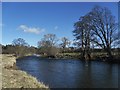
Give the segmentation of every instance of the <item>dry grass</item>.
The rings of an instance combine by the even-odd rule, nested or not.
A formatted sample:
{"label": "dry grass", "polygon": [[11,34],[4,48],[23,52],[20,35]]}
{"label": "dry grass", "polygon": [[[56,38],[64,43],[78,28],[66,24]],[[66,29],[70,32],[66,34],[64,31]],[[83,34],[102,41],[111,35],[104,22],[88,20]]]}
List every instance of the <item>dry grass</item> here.
{"label": "dry grass", "polygon": [[14,58],[12,55],[0,55],[1,58],[2,56],[2,64],[3,62],[2,67],[2,87],[5,88],[42,88],[49,89],[48,86],[47,86],[40,82],[38,82],[38,80],[34,77],[30,75],[25,72],[20,70],[16,70],[12,68],[16,62],[15,56]]}

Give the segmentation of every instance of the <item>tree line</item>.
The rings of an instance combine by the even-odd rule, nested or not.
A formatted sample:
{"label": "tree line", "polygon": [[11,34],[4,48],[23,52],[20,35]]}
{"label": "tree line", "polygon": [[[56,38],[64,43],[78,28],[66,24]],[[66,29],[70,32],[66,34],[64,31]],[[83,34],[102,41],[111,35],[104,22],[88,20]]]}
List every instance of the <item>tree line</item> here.
{"label": "tree line", "polygon": [[[81,53],[80,56],[82,59],[89,60],[91,59],[91,53],[95,51],[97,51],[106,52],[108,57],[113,58],[113,52],[112,54],[113,48],[119,48],[120,44],[120,32],[118,31],[118,27],[119,25],[117,21],[116,23],[115,17],[114,17],[109,9],[104,7],[96,6],[92,9],[92,10],[85,15],[80,17],[78,21],[74,23],[74,27],[73,34],[75,38],[74,41],[71,41],[75,43],[72,43],[67,37],[63,37],[60,39],[59,40],[55,34],[48,34],[44,35],[42,39],[36,44],[39,46],[35,47],[31,46],[23,39],[22,38],[14,39],[11,45],[2,46],[3,51],[1,52],[4,53],[12,53],[16,55],[17,56],[23,56],[26,54],[35,54],[33,53],[39,54],[50,57],[55,57],[61,53],[71,52],[74,53],[76,52]],[[57,42],[60,41],[61,43]]]}
{"label": "tree line", "polygon": [[[2,53],[5,54],[15,54],[16,57],[22,56],[30,54],[39,54],[49,57],[57,57],[55,56],[59,54],[57,53],[64,52],[70,52],[75,48],[71,47],[67,47],[70,45],[70,40],[66,37],[64,37],[60,39],[59,40],[55,34],[48,34],[44,35],[42,39],[39,41],[38,40],[37,47],[31,46],[23,39],[21,38],[14,39],[12,42],[12,44],[4,46],[5,45],[1,45],[2,47]],[[61,41],[60,45],[59,43],[58,45],[58,41]]]}

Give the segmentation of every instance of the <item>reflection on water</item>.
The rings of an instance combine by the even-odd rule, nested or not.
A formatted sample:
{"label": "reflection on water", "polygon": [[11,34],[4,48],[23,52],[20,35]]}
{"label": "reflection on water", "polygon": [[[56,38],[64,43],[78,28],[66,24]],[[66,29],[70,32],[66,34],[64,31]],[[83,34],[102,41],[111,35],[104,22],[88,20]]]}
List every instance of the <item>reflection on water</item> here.
{"label": "reflection on water", "polygon": [[67,87],[76,88],[118,88],[118,65],[116,64],[110,64],[103,62],[85,62],[78,60],[56,60],[39,58],[34,56],[35,57],[31,56],[23,58],[21,60],[17,60],[17,65],[20,69],[25,71],[34,76],[40,81],[44,82],[47,86],[48,85],[53,88],[69,88]]}

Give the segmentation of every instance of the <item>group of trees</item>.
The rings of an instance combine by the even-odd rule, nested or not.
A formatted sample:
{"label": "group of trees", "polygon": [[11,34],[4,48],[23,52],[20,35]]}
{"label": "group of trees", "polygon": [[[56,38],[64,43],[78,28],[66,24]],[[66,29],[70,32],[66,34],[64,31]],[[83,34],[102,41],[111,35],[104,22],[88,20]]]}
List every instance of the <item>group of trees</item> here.
{"label": "group of trees", "polygon": [[58,49],[56,45],[57,41],[58,41],[56,35],[54,34],[48,34],[44,35],[45,36],[41,39],[42,40],[38,42],[39,53],[49,56],[55,57],[57,55],[58,51]]}
{"label": "group of trees", "polygon": [[70,40],[69,39],[65,37],[61,38],[61,42],[59,45],[58,42],[59,40],[55,34],[47,34],[39,41],[38,42],[38,47],[34,47],[29,45],[25,40],[21,38],[15,39],[12,41],[12,44],[4,46],[5,45],[1,45],[2,47],[2,53],[5,54],[13,54],[17,57],[19,57],[30,54],[40,54],[50,57],[56,57],[56,55],[60,52],[64,52],[68,50],[67,48],[69,48],[70,42]]}
{"label": "group of trees", "polygon": [[[85,15],[80,17],[80,18],[74,25],[73,36],[74,34],[75,38],[74,45],[77,45],[77,47],[76,51],[78,52],[78,48],[80,53],[81,51],[81,57],[86,60],[91,59],[91,49],[94,48],[99,48],[107,52],[107,53],[110,58],[114,57],[112,55],[112,48],[115,47],[119,47],[120,41],[120,35],[119,37],[120,32],[118,32],[118,24],[115,19],[111,12],[108,8],[103,8],[99,6],[95,6],[90,12]],[[70,48],[71,42],[68,38],[64,37],[63,37],[60,39],[59,40],[55,34],[47,34],[43,36],[43,38],[39,41],[38,42],[38,47],[36,48],[29,45],[28,45],[24,39],[20,38],[13,40],[12,45],[10,45],[2,46],[3,52],[4,53],[13,53],[17,56],[22,56],[26,54],[34,53],[41,54],[52,57],[56,57],[56,55],[60,52],[64,53],[69,51],[70,49],[73,51],[75,50],[74,47]],[[58,41],[61,41],[61,43],[59,42],[58,44]]]}
{"label": "group of trees", "polygon": [[61,38],[61,42],[62,43],[58,44],[58,41],[60,41],[55,34],[48,34],[44,35],[45,36],[41,39],[42,40],[38,42],[39,53],[42,54],[52,57],[56,57],[56,56],[59,52],[63,52],[66,51],[67,48],[69,48],[70,42],[70,40],[69,39],[65,37]]}
{"label": "group of trees", "polygon": [[19,57],[30,54],[35,53],[36,53],[37,48],[34,47],[27,44],[25,40],[21,38],[17,38],[19,39],[14,39],[12,43],[12,44],[4,46],[3,44],[2,47],[2,53],[5,54],[13,54],[17,57]]}
{"label": "group of trees", "polygon": [[113,46],[117,46],[120,41],[120,36],[118,34],[118,24],[115,19],[115,18],[111,13],[111,11],[107,8],[103,8],[99,6],[97,6],[93,8],[89,13],[84,16],[80,17],[79,21],[78,21],[74,24],[75,30],[73,32],[76,39],[75,39],[76,41],[76,45],[77,43],[78,47],[81,47],[82,48],[82,52],[81,53],[83,54],[81,54],[84,59],[90,59],[91,57],[91,48],[93,44],[94,46],[95,47],[100,48],[106,51],[108,55],[108,56],[112,58],[112,54],[111,49]]}

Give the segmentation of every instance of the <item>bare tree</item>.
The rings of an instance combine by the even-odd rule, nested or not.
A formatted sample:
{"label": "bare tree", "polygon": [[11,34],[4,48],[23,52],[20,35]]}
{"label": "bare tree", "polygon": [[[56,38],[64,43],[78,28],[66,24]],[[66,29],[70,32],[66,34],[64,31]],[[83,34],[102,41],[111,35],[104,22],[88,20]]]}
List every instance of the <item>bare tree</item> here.
{"label": "bare tree", "polygon": [[111,12],[108,8],[104,8],[97,6],[93,8],[93,9],[89,14],[90,20],[91,18],[91,23],[93,27],[92,30],[93,36],[91,40],[92,42],[96,43],[96,45],[101,47],[102,48],[108,53],[109,57],[112,57],[112,54],[111,49],[113,44],[117,39],[118,41],[118,37],[116,37],[116,33],[115,35],[117,29],[117,25],[118,25],[115,20],[115,18],[111,13]]}
{"label": "bare tree", "polygon": [[23,46],[27,46],[28,45],[25,41],[24,39],[20,38],[16,39],[15,39],[12,41],[13,45]]}
{"label": "bare tree", "polygon": [[74,24],[75,30],[73,32],[75,37],[76,37],[75,41],[76,39],[76,45],[77,43],[80,48],[81,46],[82,53],[81,51],[82,58],[86,59],[87,60],[91,58],[90,53],[90,40],[91,36],[90,38],[91,34],[90,32],[91,30],[91,25],[90,27],[89,17],[87,16],[82,16],[84,17],[80,17],[79,21]]}
{"label": "bare tree", "polygon": [[115,20],[115,17],[113,16],[108,8],[104,8],[97,6],[95,6],[92,10],[92,11],[87,14],[79,19],[79,21],[74,24],[75,28],[75,30],[73,32],[77,42],[82,49],[82,55],[84,58],[87,54],[88,59],[90,55],[90,50],[91,44],[93,44],[97,46],[98,48],[98,46],[105,50],[108,54],[109,57],[112,57],[112,53],[111,50],[112,46],[116,44],[117,45],[118,45],[120,41],[120,37],[117,35],[115,34],[119,33],[117,31],[118,28],[117,27],[118,25]]}
{"label": "bare tree", "polygon": [[15,48],[14,47],[15,51],[14,49],[15,53],[15,55],[18,57],[25,55],[27,52],[27,48],[28,44],[26,43],[24,39],[20,38],[16,39],[14,39],[12,43]]}
{"label": "bare tree", "polygon": [[54,46],[58,40],[55,34],[47,34],[45,35],[44,36],[43,41],[44,41],[48,42],[50,46]]}
{"label": "bare tree", "polygon": [[47,56],[51,56],[55,57],[58,53],[58,47],[57,49],[56,44],[58,40],[55,34],[48,34],[44,35],[45,36],[41,39],[42,40],[38,42],[38,44],[39,52],[47,55]]}
{"label": "bare tree", "polygon": [[62,37],[61,39],[62,43],[60,44],[61,48],[62,46],[63,52],[65,51],[68,46],[68,49],[70,44],[71,44],[70,40],[66,37]]}

